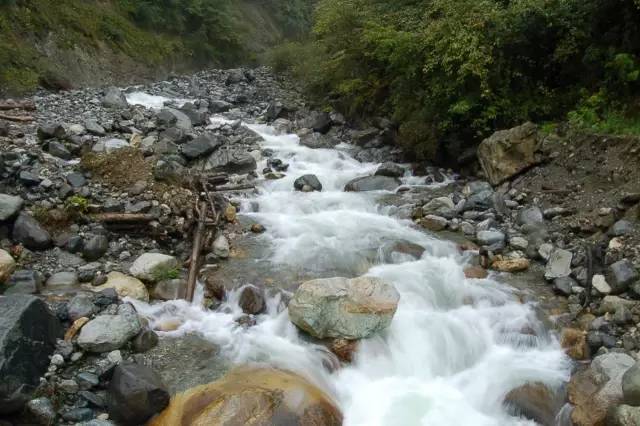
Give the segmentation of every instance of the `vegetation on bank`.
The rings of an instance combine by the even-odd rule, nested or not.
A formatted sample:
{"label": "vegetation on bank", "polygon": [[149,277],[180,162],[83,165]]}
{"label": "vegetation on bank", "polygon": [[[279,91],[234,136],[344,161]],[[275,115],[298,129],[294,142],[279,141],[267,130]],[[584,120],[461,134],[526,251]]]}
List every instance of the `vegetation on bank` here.
{"label": "vegetation on bank", "polygon": [[505,128],[529,120],[540,122],[569,119],[574,124],[591,130],[640,133],[640,120],[637,115],[640,84],[640,0],[364,0],[363,0],[320,0],[316,12],[314,29],[309,41],[285,44],[272,52],[271,62],[278,71],[289,70],[323,101],[353,116],[387,115],[400,123],[400,139],[418,158],[453,157],[498,128]]}
{"label": "vegetation on bank", "polygon": [[31,90],[40,85],[49,86],[64,85],[65,76],[51,51],[55,50],[93,52],[98,55],[106,51],[124,55],[141,64],[152,67],[179,63],[185,68],[207,65],[231,65],[245,63],[256,56],[256,52],[270,42],[283,37],[294,37],[308,29],[312,10],[311,1],[304,0],[47,0],[0,0],[0,93],[18,93]]}

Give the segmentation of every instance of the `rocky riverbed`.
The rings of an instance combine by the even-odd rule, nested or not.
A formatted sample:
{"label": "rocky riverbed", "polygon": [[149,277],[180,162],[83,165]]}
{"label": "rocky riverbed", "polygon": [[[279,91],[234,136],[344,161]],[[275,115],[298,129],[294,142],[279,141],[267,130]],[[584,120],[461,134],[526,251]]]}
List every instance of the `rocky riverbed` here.
{"label": "rocky riverbed", "polygon": [[[0,415],[7,424],[142,424],[164,410],[153,424],[174,424],[177,417],[215,421],[256,411],[267,424],[281,418],[325,424],[412,424],[427,419],[433,424],[518,424],[526,419],[542,424],[633,425],[640,421],[639,333],[640,312],[639,141],[543,133],[531,123],[496,134],[481,144],[478,176],[464,176],[432,166],[406,163],[394,143],[396,134],[393,122],[380,118],[356,127],[337,112],[313,111],[290,83],[262,69],[212,70],[143,86],[85,90],[33,96],[35,123],[0,123],[0,233],[1,237]],[[183,302],[201,201],[216,212],[204,233],[195,303]],[[304,403],[295,407],[273,398],[276,391],[305,394]],[[378,410],[364,409],[377,400]]]}

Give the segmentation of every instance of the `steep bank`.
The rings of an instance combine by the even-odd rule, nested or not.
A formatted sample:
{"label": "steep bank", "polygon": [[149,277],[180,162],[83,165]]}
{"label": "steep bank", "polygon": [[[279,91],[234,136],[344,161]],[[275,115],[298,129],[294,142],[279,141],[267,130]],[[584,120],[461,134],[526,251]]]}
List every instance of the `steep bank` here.
{"label": "steep bank", "polygon": [[119,83],[123,84],[160,79],[171,73],[198,69],[208,65],[224,66],[255,63],[264,50],[288,38],[294,38],[305,32],[310,24],[312,1],[302,0],[271,0],[266,2],[254,0],[230,1],[226,0],[188,1],[175,5],[171,2],[152,2],[141,0],[82,1],[78,0],[11,0],[0,2],[0,95],[15,94],[31,91],[39,86],[55,89],[66,89]]}

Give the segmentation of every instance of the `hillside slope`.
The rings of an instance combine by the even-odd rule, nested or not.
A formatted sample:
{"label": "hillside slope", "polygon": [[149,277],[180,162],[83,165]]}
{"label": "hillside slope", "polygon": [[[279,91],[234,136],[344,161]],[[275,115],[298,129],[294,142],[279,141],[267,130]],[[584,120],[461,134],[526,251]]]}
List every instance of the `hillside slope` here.
{"label": "hillside slope", "polygon": [[30,91],[41,85],[50,88],[65,88],[114,83],[125,83],[166,76],[170,72],[186,71],[207,65],[226,66],[252,63],[265,49],[286,38],[295,38],[309,26],[312,4],[310,0],[188,0],[179,2],[164,0],[0,0],[0,95],[18,94]]}

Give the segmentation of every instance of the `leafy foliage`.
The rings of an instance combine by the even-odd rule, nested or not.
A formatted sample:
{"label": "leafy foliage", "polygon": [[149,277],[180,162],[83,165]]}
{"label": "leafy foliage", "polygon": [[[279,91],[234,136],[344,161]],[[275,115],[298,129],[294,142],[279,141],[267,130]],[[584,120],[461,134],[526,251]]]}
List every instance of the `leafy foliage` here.
{"label": "leafy foliage", "polygon": [[[607,105],[614,107],[637,97],[639,88],[640,12],[637,0],[438,0],[322,0],[318,3],[313,38],[307,45],[288,45],[290,51],[305,51],[304,55],[290,55],[292,60],[287,66],[283,51],[275,53],[272,59],[282,68],[288,67],[305,81],[308,88],[351,115],[382,114],[392,116],[400,123],[401,139],[419,157],[433,157],[435,153],[446,154],[447,148],[459,153],[460,146],[480,139],[496,129],[518,124],[525,120],[543,121],[562,118],[579,103],[597,93]],[[294,60],[314,57],[316,65],[312,71]]]}

